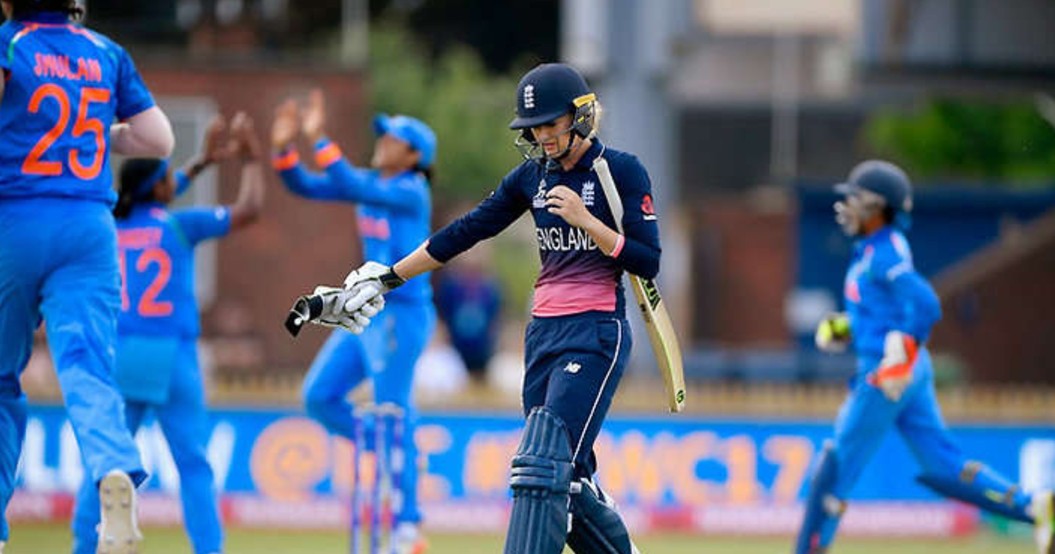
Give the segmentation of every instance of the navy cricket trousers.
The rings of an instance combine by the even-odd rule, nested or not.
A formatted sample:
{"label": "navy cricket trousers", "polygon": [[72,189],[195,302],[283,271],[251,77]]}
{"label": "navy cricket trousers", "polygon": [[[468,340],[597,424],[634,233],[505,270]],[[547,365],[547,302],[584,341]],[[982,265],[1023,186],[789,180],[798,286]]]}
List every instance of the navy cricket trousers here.
{"label": "navy cricket trousers", "polygon": [[628,360],[632,342],[629,325],[625,319],[610,313],[589,312],[566,316],[533,318],[527,327],[525,337],[525,357],[526,369],[522,397],[525,416],[536,406],[544,406],[560,417],[568,429],[570,445],[574,456],[576,478],[589,477],[596,471],[596,461],[592,449]]}

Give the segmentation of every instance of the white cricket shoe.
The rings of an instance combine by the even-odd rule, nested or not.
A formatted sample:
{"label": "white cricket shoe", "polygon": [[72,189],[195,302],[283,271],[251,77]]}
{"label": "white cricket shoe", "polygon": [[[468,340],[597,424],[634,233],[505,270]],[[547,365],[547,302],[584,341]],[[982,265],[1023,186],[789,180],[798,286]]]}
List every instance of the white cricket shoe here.
{"label": "white cricket shoe", "polygon": [[138,528],[136,508],[136,497],[135,488],[128,474],[118,470],[113,470],[104,477],[99,485],[100,513],[99,535],[96,554],[138,554],[142,536]]}
{"label": "white cricket shoe", "polygon": [[393,533],[392,539],[395,543],[395,551],[399,554],[424,554],[428,548],[428,544],[422,535],[419,528],[416,524],[408,522],[401,522],[397,526]]}
{"label": "white cricket shoe", "polygon": [[1031,503],[1030,510],[1034,519],[1034,536],[1039,554],[1055,554],[1055,497],[1051,491],[1042,491],[1034,494]]}
{"label": "white cricket shoe", "polygon": [[0,554],[3,554],[4,548],[6,544],[6,542],[4,541],[0,541]]}

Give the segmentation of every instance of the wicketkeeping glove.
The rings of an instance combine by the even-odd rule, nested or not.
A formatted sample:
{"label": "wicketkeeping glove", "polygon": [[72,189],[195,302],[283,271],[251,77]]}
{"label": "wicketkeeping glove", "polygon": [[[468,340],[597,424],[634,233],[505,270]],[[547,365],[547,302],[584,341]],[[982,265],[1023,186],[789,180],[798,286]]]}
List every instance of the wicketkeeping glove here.
{"label": "wicketkeeping glove", "polygon": [[881,389],[885,396],[893,402],[899,401],[907,387],[911,384],[913,376],[913,369],[918,353],[918,345],[912,336],[900,331],[890,331],[885,335],[884,355],[877,369],[867,376],[868,383]]}
{"label": "wicketkeeping glove", "polygon": [[851,341],[851,332],[849,319],[846,313],[831,312],[824,317],[818,325],[815,335],[815,343],[818,349],[826,353],[841,353],[846,351]]}

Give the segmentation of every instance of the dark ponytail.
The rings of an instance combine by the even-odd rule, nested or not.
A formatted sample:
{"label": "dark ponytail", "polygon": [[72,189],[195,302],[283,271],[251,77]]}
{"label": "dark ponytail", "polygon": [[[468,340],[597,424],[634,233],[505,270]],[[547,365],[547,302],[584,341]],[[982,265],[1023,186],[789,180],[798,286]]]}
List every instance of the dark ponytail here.
{"label": "dark ponytail", "polygon": [[435,176],[433,167],[423,168],[419,166],[414,169],[423,175],[427,181],[430,187],[432,187],[434,183]]}
{"label": "dark ponytail", "polygon": [[119,173],[119,184],[118,199],[113,211],[114,217],[118,219],[127,218],[136,203],[152,199],[154,186],[165,176],[165,172],[161,170],[165,162],[157,159],[128,159],[121,166]]}
{"label": "dark ponytail", "polygon": [[80,20],[84,15],[84,9],[79,6],[76,0],[9,0],[12,6],[13,17],[17,18],[42,12],[55,12],[64,13],[73,20]]}

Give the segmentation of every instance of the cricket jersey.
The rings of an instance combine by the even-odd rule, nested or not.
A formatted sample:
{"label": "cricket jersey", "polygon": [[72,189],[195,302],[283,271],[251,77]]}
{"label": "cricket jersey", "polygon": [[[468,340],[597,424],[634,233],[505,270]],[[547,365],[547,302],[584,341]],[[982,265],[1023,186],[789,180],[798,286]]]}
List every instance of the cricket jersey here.
{"label": "cricket jersey", "polygon": [[[284,183],[291,192],[310,199],[356,203],[358,229],[363,245],[364,260],[391,265],[412,252],[428,238],[430,232],[431,200],[428,181],[418,172],[408,171],[389,177],[382,177],[379,171],[354,167],[342,154],[337,145],[324,138],[315,145],[315,162],[324,172],[320,174],[312,173],[302,166],[295,149],[278,155],[272,162]],[[420,302],[432,300],[432,292],[428,274],[413,278],[386,296],[390,300]]]}
{"label": "cricket jersey", "polygon": [[903,234],[891,226],[886,226],[872,234],[859,240],[855,245],[852,259],[844,283],[844,298],[850,321],[855,352],[863,359],[877,359],[882,357],[887,331],[896,330],[912,335],[920,345],[928,338],[932,327],[941,317],[940,302],[932,287],[914,268],[911,249]]}
{"label": "cricket jersey", "polygon": [[112,186],[109,151],[109,129],[114,120],[125,120],[154,106],[154,101],[126,51],[107,37],[70,22],[65,13],[45,12],[22,19],[6,21],[0,28],[0,65],[6,80],[0,108],[0,198],[51,196],[101,201],[112,204],[116,199]]}
{"label": "cricket jersey", "polygon": [[194,293],[194,247],[206,239],[224,237],[230,230],[230,210],[224,206],[192,208],[169,211],[160,203],[149,202],[136,205],[127,218],[118,220],[118,255],[122,279],[121,306],[118,321],[118,332],[120,336],[137,335],[195,338],[200,334],[199,314]]}
{"label": "cricket jersey", "polygon": [[[661,249],[649,177],[644,167],[635,156],[606,147],[596,140],[571,170],[528,160],[509,172],[490,196],[470,212],[436,233],[430,240],[428,251],[432,257],[444,263],[481,240],[494,236],[529,209],[536,228],[536,241],[542,267],[535,284],[532,314],[541,318],[596,311],[613,313],[621,318],[626,311],[621,277],[624,270],[645,278],[653,278],[658,273]],[[557,215],[548,212],[545,195],[554,187],[564,185],[579,194],[587,210],[611,228],[617,229],[602,187],[591,165],[600,154],[608,163],[622,201],[624,234],[611,255],[604,254],[586,231],[570,225]]]}

